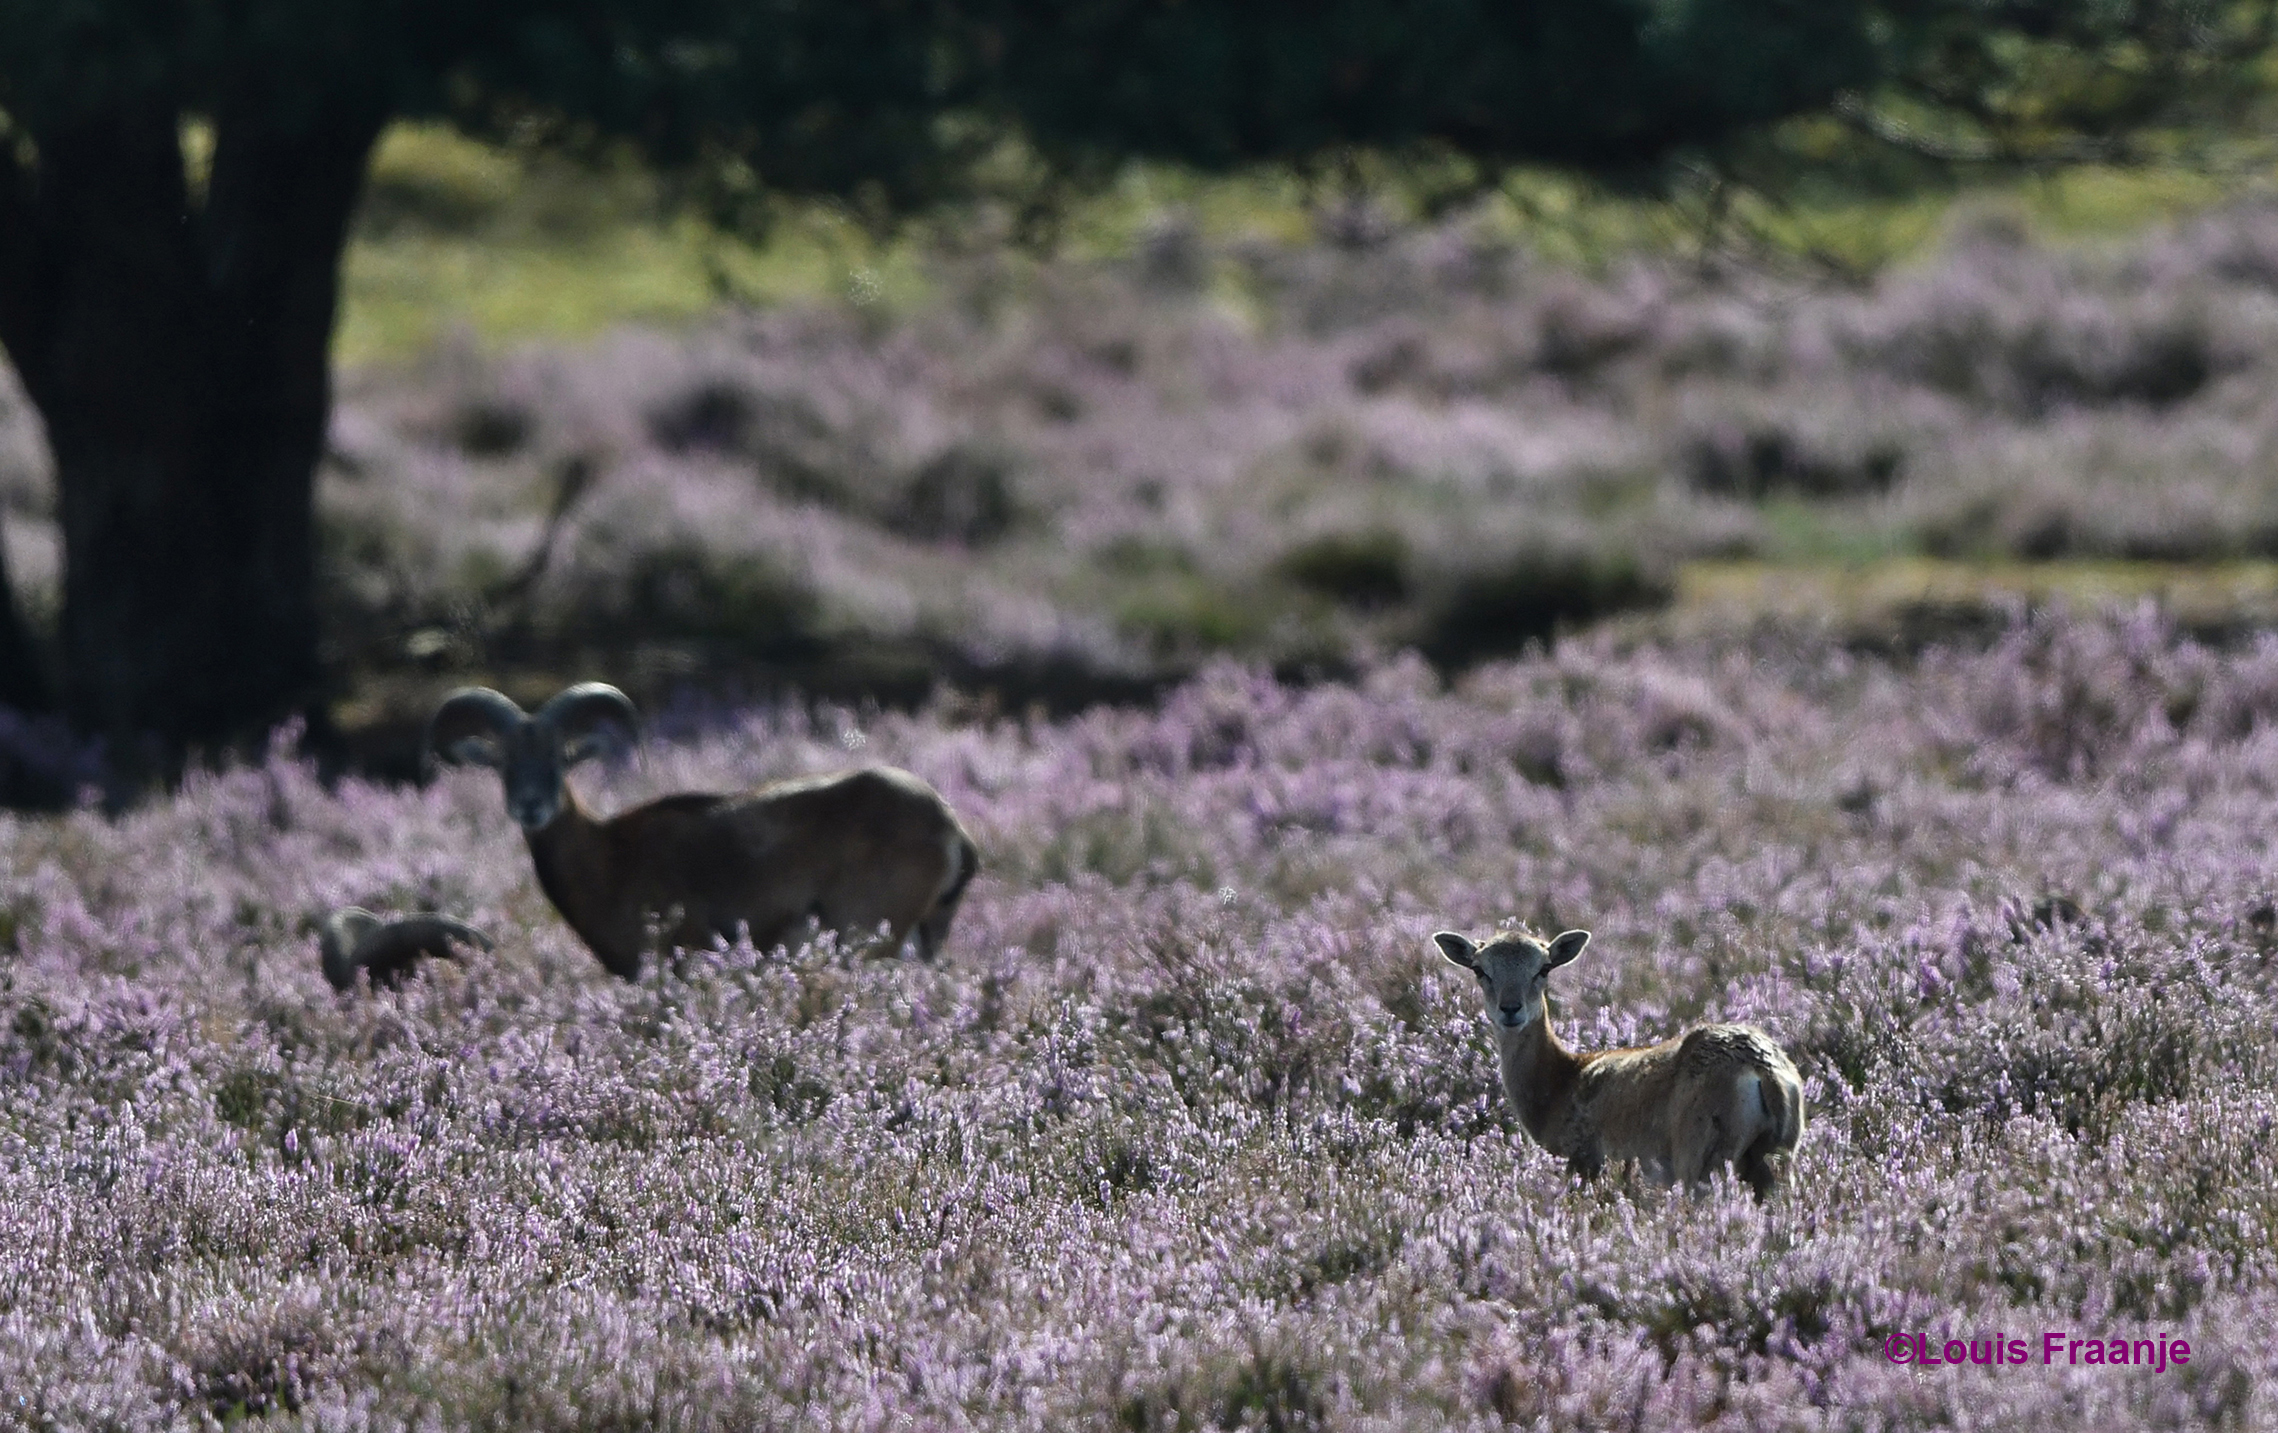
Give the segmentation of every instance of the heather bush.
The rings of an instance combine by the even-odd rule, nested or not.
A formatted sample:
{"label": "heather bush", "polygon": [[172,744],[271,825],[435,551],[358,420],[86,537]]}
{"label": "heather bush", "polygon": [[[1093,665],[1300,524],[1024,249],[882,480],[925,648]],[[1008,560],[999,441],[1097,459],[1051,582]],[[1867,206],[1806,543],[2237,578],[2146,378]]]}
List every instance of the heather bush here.
{"label": "heather bush", "polygon": [[[695,950],[628,986],[605,975],[546,904],[486,772],[449,772],[427,787],[319,781],[289,744],[133,810],[0,818],[0,1415],[7,1426],[855,1427],[2247,1427],[2269,1422],[2277,1185],[2277,641],[2204,649],[2148,611],[2022,617],[1991,641],[1893,661],[1778,632],[1657,647],[1577,637],[1449,682],[1412,656],[1309,687],[1217,663],[1151,707],[1012,717],[953,702],[907,716],[811,703],[668,716],[634,762],[578,774],[598,806],[883,758],[934,781],[969,821],[987,861],[940,960],[857,959],[835,948]],[[1554,1007],[1562,1031],[1585,1047],[1657,1038],[1701,1017],[1759,1021],[1796,1055],[1812,1109],[1792,1188],[1766,1208],[1729,1183],[1689,1197],[1616,1176],[1579,1186],[1510,1122],[1469,987],[1428,946],[1432,929],[1513,921],[1597,932]],[[348,901],[387,911],[448,909],[500,938],[488,957],[433,965],[395,991],[335,993],[317,968],[313,920]],[[2041,1334],[2190,1340],[2191,1363],[2165,1370],[2039,1363]],[[2027,1366],[1896,1367],[1882,1351],[1895,1333],[2026,1340]]]}

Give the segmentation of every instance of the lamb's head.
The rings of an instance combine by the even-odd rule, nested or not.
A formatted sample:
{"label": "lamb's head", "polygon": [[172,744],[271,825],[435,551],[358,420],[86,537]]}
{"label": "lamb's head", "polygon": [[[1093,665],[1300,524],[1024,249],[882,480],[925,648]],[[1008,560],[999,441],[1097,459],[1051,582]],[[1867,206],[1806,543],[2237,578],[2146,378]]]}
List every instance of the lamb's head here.
{"label": "lamb's head", "polygon": [[489,688],[462,688],[450,694],[438,708],[428,727],[427,752],[445,760],[491,766],[501,773],[508,813],[527,831],[539,831],[553,822],[567,802],[566,772],[580,761],[625,747],[637,731],[637,715],[631,701],[616,687],[596,682],[571,686],[547,701],[536,712],[527,714],[507,696]]}
{"label": "lamb's head", "polygon": [[1480,983],[1486,1017],[1501,1029],[1519,1031],[1543,1016],[1549,972],[1574,960],[1591,939],[1587,930],[1567,930],[1546,944],[1523,933],[1503,933],[1481,945],[1456,932],[1439,932],[1432,938],[1447,960],[1472,972]]}

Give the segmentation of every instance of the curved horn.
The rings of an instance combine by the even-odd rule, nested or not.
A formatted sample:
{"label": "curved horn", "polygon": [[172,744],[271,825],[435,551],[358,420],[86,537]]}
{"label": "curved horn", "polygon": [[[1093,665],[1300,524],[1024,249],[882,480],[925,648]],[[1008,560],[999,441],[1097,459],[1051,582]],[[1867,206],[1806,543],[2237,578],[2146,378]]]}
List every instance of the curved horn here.
{"label": "curved horn", "polygon": [[347,907],[333,913],[320,927],[319,942],[323,972],[330,983],[343,991],[354,988],[358,971],[366,971],[375,987],[393,987],[408,976],[422,957],[457,959],[454,943],[485,952],[495,947],[486,933],[452,917],[429,912],[386,921],[361,907]]}
{"label": "curved horn", "polygon": [[440,759],[498,766],[503,758],[499,741],[529,719],[514,701],[494,689],[470,686],[453,691],[440,703],[429,724],[424,752],[428,760]]}
{"label": "curved horn", "polygon": [[488,935],[454,918],[427,913],[385,921],[361,933],[356,953],[356,965],[368,971],[375,986],[394,986],[411,974],[422,957],[457,960],[460,956],[454,944],[478,951],[489,951],[495,947]]}
{"label": "curved horn", "polygon": [[630,699],[619,689],[606,683],[588,682],[569,687],[544,703],[530,719],[547,727],[555,740],[566,743],[565,763],[572,765],[616,745],[598,729],[609,723],[623,727],[628,739],[637,738],[639,723],[637,711]]}
{"label": "curved horn", "polygon": [[473,949],[486,952],[494,950],[494,942],[486,933],[456,918],[436,913],[418,913],[388,922],[384,928],[392,938],[431,951],[443,951],[445,941],[454,941]]}

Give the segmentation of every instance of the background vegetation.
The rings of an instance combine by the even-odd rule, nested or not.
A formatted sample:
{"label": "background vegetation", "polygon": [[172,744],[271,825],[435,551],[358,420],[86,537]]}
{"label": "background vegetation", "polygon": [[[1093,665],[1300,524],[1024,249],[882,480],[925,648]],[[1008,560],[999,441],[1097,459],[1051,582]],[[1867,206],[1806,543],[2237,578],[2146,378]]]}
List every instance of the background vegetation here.
{"label": "background vegetation", "polygon": [[[2174,564],[2228,564],[2183,604],[2200,631],[2234,628],[2271,610],[2268,361],[2277,226],[2249,176],[2078,168],[1993,185],[1708,214],[1693,196],[1631,198],[1545,175],[1520,175],[1497,197],[1434,220],[1396,174],[1359,191],[1142,170],[1070,214],[1048,254],[966,223],[875,238],[826,209],[789,210],[762,246],[651,213],[655,185],[634,171],[532,166],[423,131],[389,141],[351,263],[343,347],[374,346],[345,388],[325,493],[334,625],[353,661],[401,680],[365,684],[351,726],[393,709],[399,732],[439,682],[470,672],[566,673],[582,659],[669,685],[672,672],[916,700],[937,677],[1058,702],[1142,692],[1216,651],[1324,672],[1409,644],[1452,666],[1618,611],[1729,623],[1777,606],[1747,564],[1881,574],[1816,582],[1875,599],[1788,601],[1785,608],[1883,642],[1998,626],[2008,597],[2160,594],[2186,582]],[[408,293],[466,292],[465,312],[442,335]],[[426,273],[417,289],[367,287],[366,272]],[[455,255],[486,255],[483,277],[455,288]],[[638,332],[606,330],[622,301],[644,316]]]}
{"label": "background vegetation", "polygon": [[[356,759],[409,775],[418,725],[438,691],[473,678],[524,691],[605,670],[651,701],[785,689],[913,703],[941,681],[1055,705],[1145,695],[1218,653],[1326,675],[1412,645],[1449,669],[1617,613],[1636,630],[1801,619],[1883,645],[1998,628],[2012,599],[2166,596],[2201,634],[2238,630],[2278,609],[2268,361],[2278,292],[2278,225],[2253,172],[2076,167],[1961,188],[1821,189],[1813,199],[1625,194],[1536,171],[1436,218],[1415,173],[1385,167],[1314,183],[1287,171],[1219,179],[1145,166],[1064,213],[1048,244],[1018,241],[989,205],[881,234],[831,206],[783,204],[760,239],[677,209],[664,181],[625,158],[587,164],[407,126],[383,140],[346,261],[339,398],[318,486],[322,601],[335,716]],[[26,609],[52,624],[60,590],[54,491],[29,411],[0,410],[10,559]],[[23,777],[18,794],[65,794],[68,783]],[[26,774],[49,761],[45,736],[14,765]]]}
{"label": "background vegetation", "polygon": [[[440,125],[409,123],[392,128],[377,147],[351,246],[336,353],[346,363],[414,357],[457,326],[484,349],[595,336],[620,323],[689,321],[723,304],[877,302],[902,315],[939,298],[939,254],[1007,239],[1004,227],[962,210],[888,234],[863,227],[843,205],[784,201],[758,231],[726,229],[673,207],[670,187],[626,156],[591,164],[471,139]],[[1628,192],[1549,169],[1519,169],[1465,206],[1469,220],[1547,265],[1601,275],[1622,259],[1755,263],[1852,282],[1929,255],[1949,232],[1956,211],[2010,213],[2036,238],[2063,247],[2114,242],[2262,191],[2274,176],[2243,141],[2229,164],[2120,166],[2082,162],[2027,171],[1909,174],[1904,182],[1824,177],[1777,196],[1728,187],[1716,213],[1706,183],[1669,193]],[[1168,217],[1216,247],[1251,239],[1299,246],[1315,238],[1347,179],[1388,223],[1424,221],[1437,196],[1430,172],[1380,163],[1314,178],[1279,168],[1216,177],[1161,164],[1136,164],[1056,215],[1043,243],[1013,247],[1006,261],[1036,265],[1046,254],[1074,262],[1125,259]],[[1796,148],[1857,151],[1860,141],[1827,124],[1797,125]]]}

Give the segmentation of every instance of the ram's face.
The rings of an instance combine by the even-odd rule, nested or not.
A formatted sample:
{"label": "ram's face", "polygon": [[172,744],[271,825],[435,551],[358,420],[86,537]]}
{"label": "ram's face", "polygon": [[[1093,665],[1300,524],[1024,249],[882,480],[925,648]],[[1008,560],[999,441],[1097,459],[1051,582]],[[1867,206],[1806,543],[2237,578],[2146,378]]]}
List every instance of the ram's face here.
{"label": "ram's face", "polygon": [[1590,939],[1586,931],[1568,931],[1546,945],[1530,936],[1514,933],[1501,934],[1482,945],[1454,932],[1441,932],[1433,938],[1447,960],[1472,972],[1480,989],[1484,1011],[1489,1021],[1504,1030],[1520,1031],[1543,1017],[1549,972],[1575,958]]}
{"label": "ram's face", "polygon": [[552,823],[564,806],[563,775],[567,765],[562,741],[541,722],[527,720],[510,729],[464,737],[451,745],[447,754],[455,761],[491,766],[500,772],[508,814],[526,831],[537,832]]}
{"label": "ram's face", "polygon": [[525,831],[536,832],[553,823],[565,803],[564,784],[565,760],[561,741],[538,722],[528,722],[505,741],[504,760],[500,768],[508,812]]}

